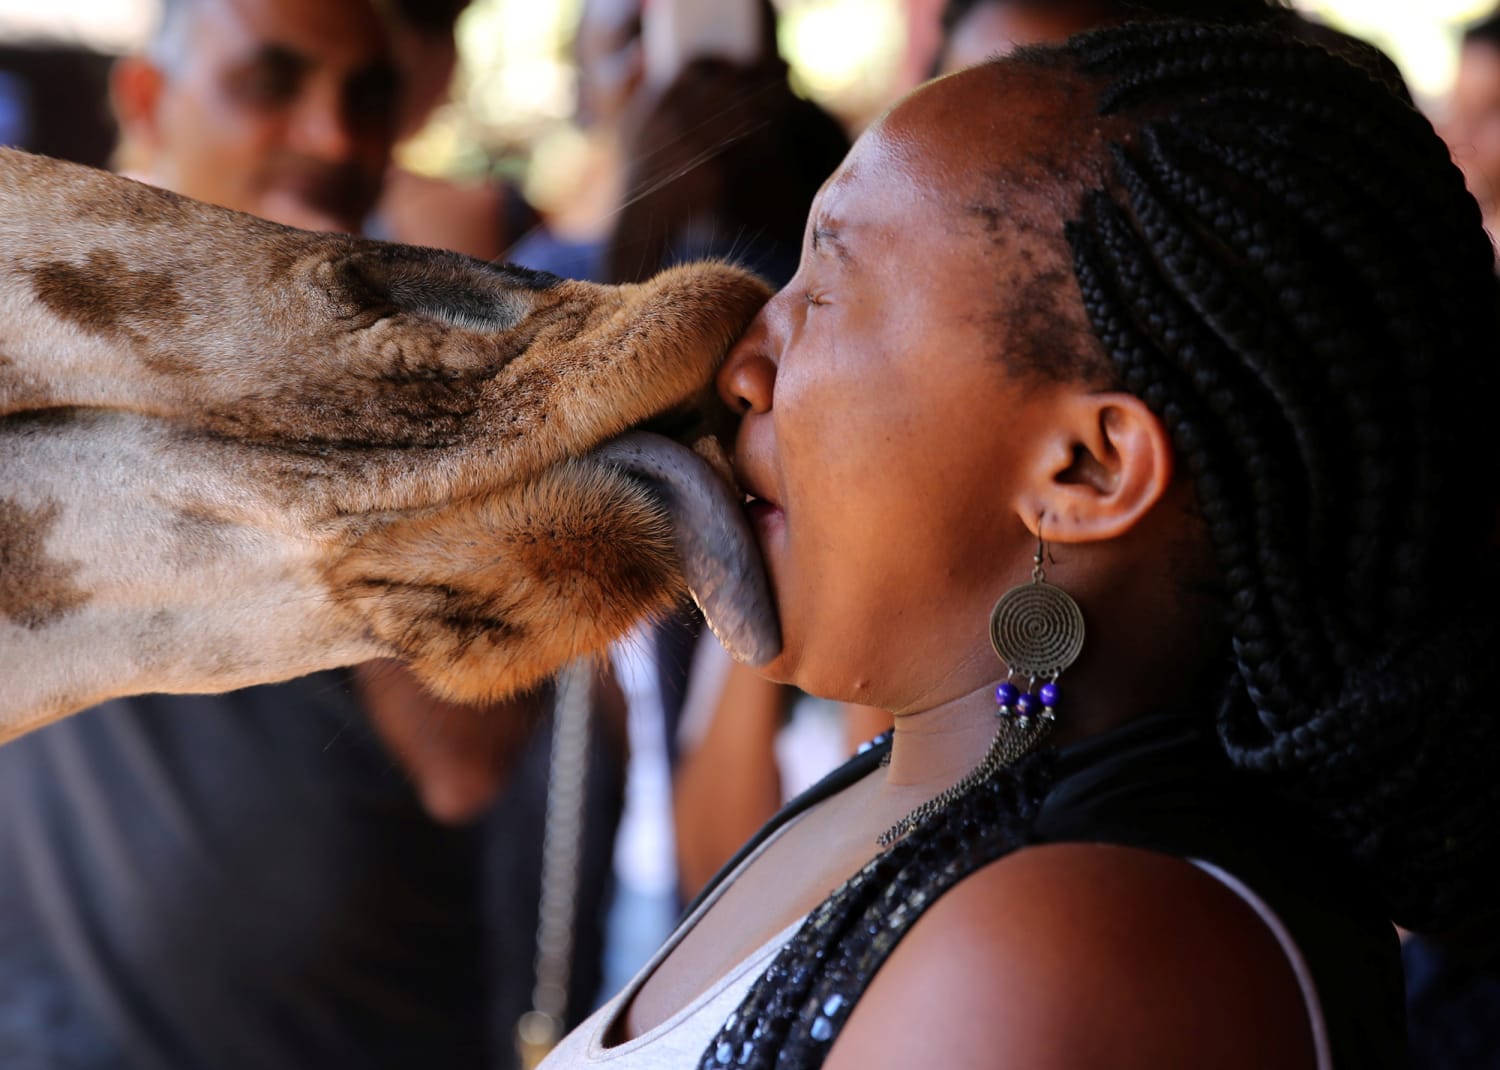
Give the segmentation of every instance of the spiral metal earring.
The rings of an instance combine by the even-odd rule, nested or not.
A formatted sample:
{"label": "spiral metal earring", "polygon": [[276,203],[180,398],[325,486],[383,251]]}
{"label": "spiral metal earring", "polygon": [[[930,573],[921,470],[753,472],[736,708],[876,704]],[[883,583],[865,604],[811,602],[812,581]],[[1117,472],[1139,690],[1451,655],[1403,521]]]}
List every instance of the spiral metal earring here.
{"label": "spiral metal earring", "polygon": [[984,758],[968,775],[929,801],[920,805],[877,837],[877,845],[888,848],[927,818],[944,809],[995,773],[1026,756],[1049,735],[1056,722],[1055,708],[1061,693],[1057,679],[1080,655],[1084,639],[1084,619],[1076,602],[1064,591],[1046,582],[1045,549],[1039,520],[1037,545],[1030,582],[1004,592],[992,611],[990,625],[991,644],[1007,668],[1007,678],[996,688],[998,727]]}
{"label": "spiral metal earring", "polygon": [[[1007,668],[1007,679],[997,687],[995,695],[1000,717],[1012,720],[1021,730],[1048,732],[1055,722],[1055,708],[1060,695],[1057,679],[1081,654],[1085,632],[1083,616],[1076,602],[1064,591],[1046,582],[1045,547],[1039,528],[1031,582],[1007,591],[994,606],[990,623],[991,644]],[[1016,681],[1025,680],[1024,690]]]}

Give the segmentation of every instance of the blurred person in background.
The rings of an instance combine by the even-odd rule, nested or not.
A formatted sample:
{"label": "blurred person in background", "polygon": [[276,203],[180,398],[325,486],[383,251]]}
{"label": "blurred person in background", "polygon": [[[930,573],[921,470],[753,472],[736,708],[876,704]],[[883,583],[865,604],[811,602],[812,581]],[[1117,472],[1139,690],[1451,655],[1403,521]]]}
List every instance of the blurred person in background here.
{"label": "blurred person in background", "polygon": [[643,0],[583,0],[572,46],[576,77],[574,123],[584,135],[583,151],[572,158],[572,173],[566,176],[566,190],[544,214],[545,220],[509,253],[510,260],[566,277],[601,281],[606,278],[605,247],[625,193],[625,171],[622,121],[645,77],[641,41]]}
{"label": "blurred person in background", "polygon": [[[624,194],[610,232],[604,267],[610,281],[638,281],[668,265],[707,256],[728,257],[779,285],[794,273],[800,248],[802,221],[814,195],[848,149],[848,137],[835,118],[791,89],[788,67],[777,51],[777,13],[768,0],[716,0],[720,18],[736,22],[751,39],[733,45],[708,38],[713,26],[705,5],[651,0],[642,23],[640,88],[621,115]],[[675,8],[679,12],[672,33],[652,31],[655,20],[668,18]]]}
{"label": "blurred person in background", "polygon": [[305,229],[357,232],[378,196],[392,146],[400,102],[400,75],[389,50],[386,26],[370,5],[346,0],[308,6],[264,0],[168,0],[146,53],[120,60],[113,75],[112,97],[122,133],[121,159],[123,170],[188,196]]}
{"label": "blurred person in background", "polygon": [[[514,1064],[509,1027],[530,1003],[537,860],[546,777],[546,736],[533,733],[543,698],[533,695],[477,711],[434,700],[393,663],[378,663],[222,696],[150,696],[115,702],[0,748],[0,1066],[185,1070],[285,1067],[506,1067]],[[406,100],[385,17],[367,0],[170,0],[146,52],[118,63],[111,88],[122,133],[121,160],[136,177],[196,198],[308,229],[357,231],[376,203]],[[598,963],[574,971],[574,1011],[586,1013],[598,987]],[[585,875],[583,911],[600,903],[608,866]],[[574,939],[597,957],[599,938],[584,931]],[[589,802],[610,806],[607,790]]]}
{"label": "blurred person in background", "polygon": [[1469,189],[1481,206],[1487,229],[1494,235],[1500,208],[1500,7],[1495,12],[1469,26],[1465,32],[1455,81],[1450,95],[1448,121],[1444,132],[1457,162],[1463,169]]}
{"label": "blurred person in background", "polygon": [[1009,53],[1019,46],[1063,41],[1073,34],[1118,17],[1123,4],[1106,0],[950,0],[941,11],[942,41],[934,67],[934,74],[946,74]]}
{"label": "blurred person in background", "polygon": [[1406,984],[1407,1034],[1411,1070],[1444,1070],[1461,1067],[1465,1070],[1500,1070],[1500,923],[1491,917],[1488,925],[1440,935],[1403,934],[1402,955]]}
{"label": "blurred person in background", "polygon": [[1397,67],[1384,53],[1369,43],[1301,15],[1285,0],[949,0],[941,14],[943,44],[934,62],[933,74],[947,74],[1010,52],[1024,45],[1060,43],[1075,33],[1145,15],[1236,22],[1264,21],[1324,48],[1361,67],[1409,100],[1410,94]]}
{"label": "blurred person in background", "polygon": [[[847,148],[848,138],[833,116],[793,93],[776,44],[776,11],[767,0],[718,0],[694,5],[666,2],[643,6],[642,0],[584,0],[574,43],[578,82],[576,121],[600,147],[572,202],[549,214],[545,228],[512,251],[515,262],[569,276],[612,282],[635,281],[678,261],[706,255],[726,256],[777,281],[790,276],[800,239],[800,214]],[[670,18],[672,9],[699,14],[681,18],[671,45],[647,47],[651,21]],[[693,23],[707,28],[726,21],[749,28],[750,41],[696,40]]]}
{"label": "blurred person in background", "polygon": [[108,167],[117,138],[117,127],[106,105],[109,73],[115,58],[78,41],[40,40],[33,38],[5,40],[4,28],[0,26],[0,144],[97,167]]}
{"label": "blurred person in background", "polygon": [[[367,230],[373,236],[414,244],[450,249],[486,260],[498,259],[539,221],[536,214],[514,183],[487,179],[460,181],[425,175],[393,163],[387,172],[383,191]],[[418,134],[436,110],[447,101],[458,63],[457,22],[472,0],[388,0],[393,19],[392,49],[404,83],[396,136],[398,144]]]}
{"label": "blurred person in background", "polygon": [[782,807],[892,726],[891,714],[874,707],[830,701],[766,679],[728,656],[710,633],[702,635],[695,655],[677,739],[679,756],[673,779],[673,810],[679,890],[684,901],[691,901],[738,849]]}
{"label": "blurred person in background", "polygon": [[0,145],[23,146],[28,140],[31,129],[31,115],[30,96],[26,83],[9,71],[0,71]]}

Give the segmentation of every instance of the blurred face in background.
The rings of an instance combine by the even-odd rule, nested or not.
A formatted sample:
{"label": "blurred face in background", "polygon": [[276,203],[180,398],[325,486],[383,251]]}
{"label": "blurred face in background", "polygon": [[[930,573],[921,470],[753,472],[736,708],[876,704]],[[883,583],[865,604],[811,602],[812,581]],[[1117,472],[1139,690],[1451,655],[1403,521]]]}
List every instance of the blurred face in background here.
{"label": "blurred face in background", "polygon": [[375,201],[389,157],[397,119],[399,80],[389,51],[385,27],[366,0],[194,0],[180,18],[187,20],[157,56],[122,60],[114,74],[113,95],[130,163],[146,172],[141,177],[191,197],[307,229],[356,231]]}
{"label": "blurred face in background", "polygon": [[1493,223],[1500,193],[1500,48],[1485,41],[1471,41],[1464,46],[1450,102],[1449,122],[1445,134],[1456,161],[1464,170],[1469,188],[1481,205],[1487,221]]}
{"label": "blurred face in background", "polygon": [[447,31],[398,27],[392,38],[395,61],[400,71],[403,90],[396,140],[403,140],[416,134],[448,96],[458,61],[457,43],[451,28]]}
{"label": "blurred face in background", "polygon": [[1042,3],[1011,0],[995,0],[988,3],[979,3],[952,27],[940,53],[937,74],[947,74],[1007,54],[1020,46],[1064,42],[1071,35],[1095,27],[1108,18],[1101,6],[1085,1]]}
{"label": "blurred face in background", "polygon": [[644,73],[642,46],[642,0],[585,0],[575,39],[575,57],[577,65],[577,120],[584,126],[607,125],[620,116],[641,84]]}
{"label": "blurred face in background", "polygon": [[402,84],[402,100],[397,131],[397,141],[414,135],[447,99],[459,61],[457,34],[458,23],[470,0],[379,0],[388,15],[389,38],[394,61],[399,71]]}

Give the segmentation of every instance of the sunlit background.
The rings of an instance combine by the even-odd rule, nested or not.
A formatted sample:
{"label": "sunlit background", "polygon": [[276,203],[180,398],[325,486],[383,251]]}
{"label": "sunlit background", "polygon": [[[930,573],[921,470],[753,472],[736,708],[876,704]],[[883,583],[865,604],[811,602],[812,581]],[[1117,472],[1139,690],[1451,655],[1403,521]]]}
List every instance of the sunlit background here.
{"label": "sunlit background", "polygon": [[[577,136],[567,124],[573,101],[573,71],[568,47],[580,0],[475,0],[458,25],[463,66],[452,99],[417,140],[403,148],[403,162],[421,171],[458,176],[560,166],[576,147]],[[824,104],[855,127],[879,110],[911,79],[906,46],[911,4],[938,6],[938,0],[776,0],[782,14],[780,44],[800,91]],[[1374,42],[1395,59],[1425,107],[1438,111],[1454,70],[1461,27],[1494,7],[1494,0],[1298,0],[1298,8]],[[104,51],[119,52],[136,46],[148,31],[155,9],[153,0],[0,0],[0,41],[39,39],[80,42]]]}

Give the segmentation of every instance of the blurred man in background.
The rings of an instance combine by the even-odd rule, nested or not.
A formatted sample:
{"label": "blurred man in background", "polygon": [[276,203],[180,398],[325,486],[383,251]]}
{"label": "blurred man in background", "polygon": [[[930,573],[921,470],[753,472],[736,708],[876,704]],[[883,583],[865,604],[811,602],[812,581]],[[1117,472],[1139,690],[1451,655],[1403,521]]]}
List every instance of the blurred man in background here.
{"label": "blurred man in background", "polygon": [[252,0],[169,0],[146,54],[119,61],[113,79],[113,100],[123,135],[122,158],[127,170],[176,192],[306,229],[358,231],[378,195],[392,145],[400,100],[400,77],[388,46],[386,27],[364,0],[329,0],[316,4]]}

